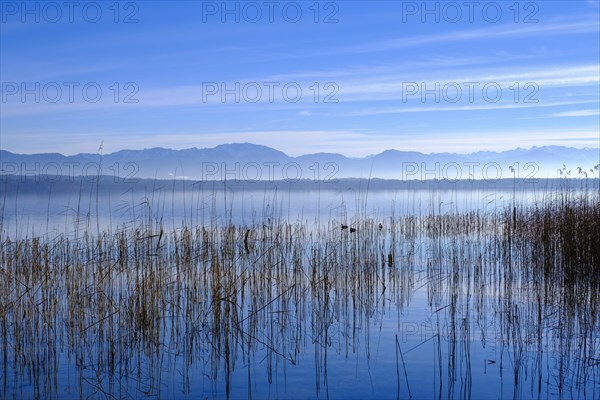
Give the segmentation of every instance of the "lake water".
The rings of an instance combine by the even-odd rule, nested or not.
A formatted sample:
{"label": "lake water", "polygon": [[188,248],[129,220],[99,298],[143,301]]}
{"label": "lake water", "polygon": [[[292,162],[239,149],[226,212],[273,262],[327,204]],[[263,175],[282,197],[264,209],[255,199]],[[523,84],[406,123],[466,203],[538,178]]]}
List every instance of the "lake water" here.
{"label": "lake water", "polygon": [[37,192],[10,190],[1,199],[4,231],[10,232],[11,236],[69,234],[76,229],[115,229],[125,226],[133,226],[150,218],[161,223],[169,229],[185,225],[204,226],[232,224],[249,225],[272,219],[323,225],[333,220],[349,224],[356,220],[367,218],[387,219],[394,216],[473,211],[482,213],[497,212],[514,203],[528,205],[539,203],[554,191],[543,186],[514,191],[505,187],[498,189],[485,188],[465,189],[458,188],[426,189],[421,188],[389,190],[350,187],[344,190],[319,189],[297,190],[284,189],[270,190],[206,188],[182,190],[167,185],[157,189],[150,186],[135,190],[109,186],[100,190],[97,197],[93,185],[81,191],[79,187],[66,191],[49,187]]}
{"label": "lake water", "polygon": [[[600,328],[597,293],[586,287],[567,288],[540,272],[545,260],[534,257],[526,240],[507,240],[500,216],[506,205],[528,206],[541,201],[549,192],[497,190],[431,190],[182,192],[148,191],[141,197],[129,193],[99,194],[96,219],[96,196],[76,193],[26,194],[6,198],[3,218],[0,350],[0,392],[3,398],[294,398],[364,399],[369,398],[473,398],[477,399],[600,398]],[[455,233],[433,233],[426,216],[469,212],[477,211],[482,217],[479,228],[468,228],[463,217],[445,222]],[[7,236],[25,238],[36,232],[42,235],[41,248],[29,240],[17,248],[5,241]],[[87,228],[93,236],[99,227],[111,230],[99,243],[83,235]],[[146,221],[153,232],[132,233]],[[176,234],[159,235],[160,222]],[[357,230],[341,229],[342,222]],[[14,260],[19,253],[25,261]]]}

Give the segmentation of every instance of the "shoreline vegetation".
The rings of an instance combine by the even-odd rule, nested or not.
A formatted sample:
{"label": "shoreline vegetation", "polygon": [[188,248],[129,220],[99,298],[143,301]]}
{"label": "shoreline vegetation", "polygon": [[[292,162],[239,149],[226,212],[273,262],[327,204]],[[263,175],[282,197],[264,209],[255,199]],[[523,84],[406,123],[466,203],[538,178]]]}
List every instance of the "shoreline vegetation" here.
{"label": "shoreline vegetation", "polygon": [[441,179],[422,180],[418,179],[411,180],[368,178],[343,178],[327,180],[300,179],[296,180],[259,180],[255,181],[238,179],[220,180],[168,179],[122,178],[107,175],[75,176],[15,175],[2,174],[0,178],[0,187],[5,194],[22,193],[46,193],[51,190],[57,192],[94,188],[103,189],[111,188],[115,191],[182,190],[188,191],[197,189],[214,190],[255,190],[259,191],[272,190],[300,191],[311,190],[361,190],[365,192],[372,190],[469,190],[473,189],[492,190],[540,190],[546,192],[567,187],[571,190],[600,188],[600,178],[521,178],[445,180]]}
{"label": "shoreline vegetation", "polygon": [[[361,353],[370,359],[370,325],[382,319],[381,315],[397,313],[396,347],[385,351],[395,353],[391,387],[401,396],[418,394],[419,388],[410,384],[411,367],[409,350],[398,341],[403,315],[415,293],[424,289],[431,314],[431,336],[417,345],[433,349],[435,384],[431,392],[437,396],[474,397],[471,354],[473,343],[490,342],[502,348],[499,359],[485,361],[491,365],[503,362],[513,397],[597,397],[600,392],[600,203],[597,180],[554,180],[538,183],[545,195],[543,202],[526,205],[515,202],[493,213],[470,210],[373,218],[364,213],[345,221],[332,220],[316,225],[290,221],[275,212],[252,224],[184,224],[169,230],[147,202],[145,211],[133,224],[106,230],[93,223],[74,229],[74,235],[46,235],[15,238],[0,228],[0,389],[3,397],[59,398],[64,394],[110,398],[167,397],[175,385],[185,396],[199,395],[192,370],[198,367],[207,383],[202,396],[251,397],[261,389],[255,380],[271,383],[274,377],[290,372],[311,354],[312,396],[329,396],[328,356]],[[378,180],[346,181],[339,185],[367,185],[365,193],[378,187]],[[4,177],[3,190],[27,191],[13,186],[19,177]],[[500,183],[504,190],[521,190],[511,178]],[[105,181],[101,178],[89,194],[91,203]],[[61,181],[60,186],[80,189],[86,183]],[[232,384],[234,375],[239,383],[241,370],[246,378],[241,388]],[[159,182],[165,184],[194,186],[194,182]],[[401,182],[406,190],[423,183]],[[136,182],[145,189],[156,180]],[[66,384],[57,374],[70,371]]]}

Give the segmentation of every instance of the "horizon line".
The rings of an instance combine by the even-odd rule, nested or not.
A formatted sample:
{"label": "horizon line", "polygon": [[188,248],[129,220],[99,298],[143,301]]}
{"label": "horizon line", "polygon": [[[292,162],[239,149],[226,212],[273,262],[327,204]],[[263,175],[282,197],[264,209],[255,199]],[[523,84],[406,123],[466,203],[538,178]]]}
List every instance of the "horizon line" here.
{"label": "horizon line", "polygon": [[391,148],[385,149],[380,152],[361,156],[348,156],[342,153],[320,152],[307,153],[296,156],[290,155],[286,152],[270,146],[249,142],[229,142],[216,145],[212,147],[190,147],[178,148],[155,146],[157,147],[147,147],[139,149],[131,148],[125,148],[107,153],[101,153],[103,144],[100,145],[97,152],[83,152],[68,154],[57,152],[19,153],[0,147],[0,151],[8,152],[12,154],[30,156],[56,154],[66,157],[72,157],[82,155],[95,155],[106,156],[125,151],[141,152],[155,149],[174,151],[199,150],[213,150],[219,147],[225,146],[246,145],[265,148],[279,152],[290,158],[296,158],[313,155],[326,154],[341,156],[350,159],[363,159],[373,157],[390,151],[394,151],[408,153],[417,153],[425,155],[440,155],[444,154],[457,155],[470,155],[483,152],[500,154],[513,151],[522,150],[529,151],[534,149],[555,148],[583,150],[600,150],[600,145],[596,147],[585,146],[581,147],[554,145],[549,145],[525,147],[517,147],[505,150],[495,151],[497,150],[480,150],[468,152],[424,152],[416,150]]}

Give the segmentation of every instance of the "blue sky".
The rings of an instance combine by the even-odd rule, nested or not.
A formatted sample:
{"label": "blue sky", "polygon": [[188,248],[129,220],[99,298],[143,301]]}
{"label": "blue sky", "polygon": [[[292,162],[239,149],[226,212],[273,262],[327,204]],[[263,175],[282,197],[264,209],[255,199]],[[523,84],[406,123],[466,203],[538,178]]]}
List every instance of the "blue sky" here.
{"label": "blue sky", "polygon": [[598,1],[403,2],[399,1],[277,2],[147,2],[80,2],[71,10],[62,2],[2,2],[0,46],[1,104],[1,149],[22,153],[59,152],[66,154],[96,151],[102,141],[104,153],[121,149],[210,147],[228,142],[249,142],[267,145],[293,155],[326,151],[361,157],[391,148],[429,152],[464,152],[550,145],[597,148],[600,143],[600,10]]}

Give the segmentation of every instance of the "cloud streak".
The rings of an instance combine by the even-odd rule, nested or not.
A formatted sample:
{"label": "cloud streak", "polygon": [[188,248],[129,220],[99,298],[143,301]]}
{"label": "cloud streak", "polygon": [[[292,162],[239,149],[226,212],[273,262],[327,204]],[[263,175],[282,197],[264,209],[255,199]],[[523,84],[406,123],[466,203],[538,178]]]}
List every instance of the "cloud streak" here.
{"label": "cloud streak", "polygon": [[513,37],[524,37],[556,34],[567,35],[596,32],[600,30],[597,19],[584,17],[584,19],[566,20],[556,20],[543,23],[525,24],[515,27],[514,24],[474,29],[451,31],[426,35],[413,36],[405,38],[397,38],[332,49],[333,54],[358,54],[374,52],[380,52],[412,47],[443,44],[451,42],[478,41],[488,39],[501,39]]}
{"label": "cloud streak", "polygon": [[600,115],[600,110],[596,109],[597,110],[589,109],[585,109],[583,110],[579,110],[560,112],[549,114],[550,116],[555,117],[581,117],[596,116]]}

